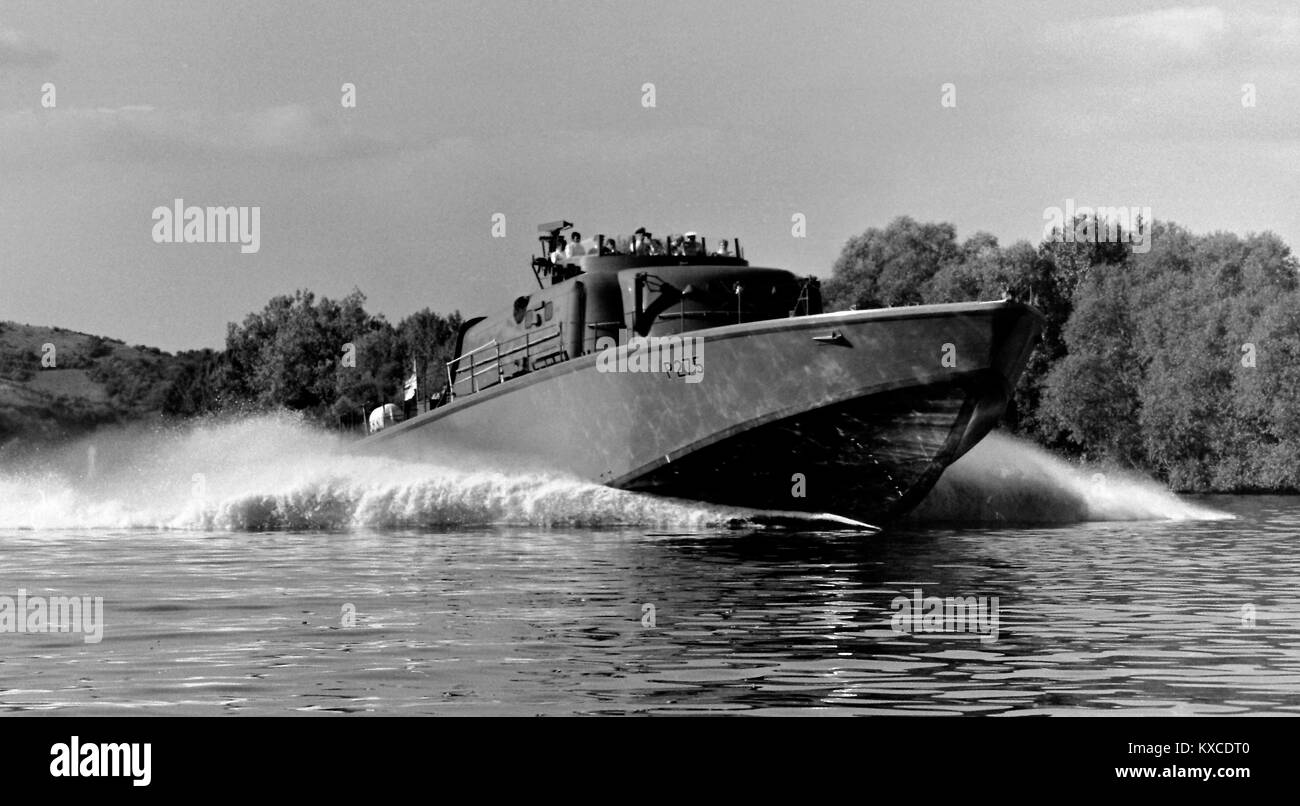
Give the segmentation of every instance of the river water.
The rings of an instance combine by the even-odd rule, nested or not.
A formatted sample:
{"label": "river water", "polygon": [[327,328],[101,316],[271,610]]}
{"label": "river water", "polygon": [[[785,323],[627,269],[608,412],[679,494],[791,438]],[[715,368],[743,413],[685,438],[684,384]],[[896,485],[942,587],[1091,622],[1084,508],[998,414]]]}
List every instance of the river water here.
{"label": "river water", "polygon": [[[99,438],[93,468],[0,470],[0,604],[66,595],[102,598],[102,632],[0,631],[0,709],[17,713],[114,714],[678,714],[1239,714],[1300,713],[1300,499],[1283,497],[1175,498],[1146,482],[1072,467],[1005,438],[993,438],[954,469],[953,479],[983,487],[939,494],[921,519],[880,533],[758,528],[741,512],[635,496],[577,482],[431,467],[393,468],[336,456],[330,440],[291,423],[260,420],[161,434]],[[975,605],[963,625],[946,599]],[[952,502],[964,496],[984,523]],[[915,622],[901,618],[920,604]]]}

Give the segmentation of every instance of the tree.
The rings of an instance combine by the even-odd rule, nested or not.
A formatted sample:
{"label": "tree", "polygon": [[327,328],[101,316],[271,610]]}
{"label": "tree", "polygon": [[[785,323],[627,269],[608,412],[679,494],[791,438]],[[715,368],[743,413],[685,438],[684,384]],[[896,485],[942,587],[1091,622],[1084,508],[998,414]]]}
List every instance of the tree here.
{"label": "tree", "polygon": [[1068,353],[1053,365],[1044,382],[1043,416],[1056,422],[1085,454],[1093,458],[1104,458],[1128,467],[1141,466],[1142,456],[1138,417],[1141,406],[1138,388],[1146,363],[1133,349],[1133,312],[1129,303],[1131,285],[1124,266],[1094,267],[1076,290],[1073,312],[1063,332]]}
{"label": "tree", "polygon": [[463,321],[458,310],[446,318],[426,308],[401,320],[397,327],[398,338],[402,341],[406,355],[414,362],[421,384],[421,390],[424,395],[446,387],[446,363],[453,359],[460,328]]}
{"label": "tree", "polygon": [[833,268],[832,277],[822,288],[827,310],[858,309],[918,304],[923,301],[922,286],[948,264],[960,260],[955,230],[951,224],[919,224],[908,216],[896,218],[885,230],[872,228],[848,241]]}
{"label": "tree", "polygon": [[299,290],[292,296],[284,295],[273,298],[261,312],[248,315],[242,325],[231,324],[228,328],[222,383],[227,396],[263,408],[281,407],[303,411],[320,420],[329,422],[341,391],[346,390],[350,396],[376,402],[392,396],[399,381],[401,357],[393,329],[382,317],[373,317],[364,310],[365,297],[358,289],[339,301],[316,297],[311,291]]}

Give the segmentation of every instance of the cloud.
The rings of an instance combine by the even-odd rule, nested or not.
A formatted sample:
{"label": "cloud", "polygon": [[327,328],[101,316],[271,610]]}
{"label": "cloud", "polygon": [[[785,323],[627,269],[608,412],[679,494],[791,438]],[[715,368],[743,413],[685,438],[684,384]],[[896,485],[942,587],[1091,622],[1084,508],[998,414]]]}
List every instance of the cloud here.
{"label": "cloud", "polygon": [[1218,7],[1188,8],[1178,7],[1102,20],[1103,35],[1127,39],[1136,45],[1192,54],[1200,54],[1222,42],[1228,30],[1227,17]]}
{"label": "cloud", "polygon": [[53,51],[38,45],[28,36],[20,32],[0,27],[0,67],[45,67],[57,61],[58,57]]}
{"label": "cloud", "polygon": [[362,132],[339,118],[296,103],[238,113],[216,114],[187,110],[166,110],[144,105],[109,108],[80,108],[21,111],[0,115],[0,160],[30,165],[91,162],[181,163],[293,163],[356,159],[396,152],[408,146],[399,141]]}
{"label": "cloud", "polygon": [[1300,11],[1293,9],[1271,14],[1234,8],[1229,12],[1214,6],[1199,7],[1173,7],[1133,14],[1072,20],[1046,30],[1040,35],[1041,55],[1054,60],[1065,60],[1073,70],[1085,65],[1096,73],[1112,73],[1138,67],[1146,71],[1183,70],[1190,68],[1218,69],[1251,65],[1295,65],[1295,51],[1300,47]]}
{"label": "cloud", "polygon": [[[1300,84],[1300,9],[1286,7],[1273,12],[1208,6],[1167,8],[1125,15],[1067,20],[1039,33],[1035,47],[1036,75],[1045,91],[1028,93],[1017,100],[1027,125],[1047,141],[1067,137],[1078,141],[1126,138],[1164,144],[1206,142],[1258,143],[1267,152],[1277,143],[1293,142],[1300,111],[1295,102]],[[1255,105],[1246,104],[1247,85],[1254,87]],[[1245,150],[1241,159],[1254,158]]]}

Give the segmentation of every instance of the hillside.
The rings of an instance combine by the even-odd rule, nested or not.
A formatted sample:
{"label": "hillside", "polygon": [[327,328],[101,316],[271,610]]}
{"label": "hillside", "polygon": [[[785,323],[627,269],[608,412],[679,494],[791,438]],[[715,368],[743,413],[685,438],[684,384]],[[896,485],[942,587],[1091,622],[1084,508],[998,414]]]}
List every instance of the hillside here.
{"label": "hillside", "polygon": [[[161,412],[172,379],[183,369],[184,359],[153,348],[127,345],[122,341],[59,328],[0,321],[0,445],[6,453],[18,447],[51,441],[82,433],[103,424],[153,417]],[[52,366],[43,366],[42,358],[49,355]]]}
{"label": "hillside", "polygon": [[231,324],[223,351],[208,349],[169,354],[160,350],[57,327],[0,322],[0,458],[9,458],[108,424],[283,410],[299,412],[310,421],[323,427],[352,428],[365,422],[359,413],[398,398],[414,366],[433,394],[445,377],[445,361],[452,355],[462,319],[458,312],[445,317],[423,308],[395,325],[364,310],[364,294],[357,290],[337,301],[301,290],[273,298],[262,311],[249,314],[241,324]]}

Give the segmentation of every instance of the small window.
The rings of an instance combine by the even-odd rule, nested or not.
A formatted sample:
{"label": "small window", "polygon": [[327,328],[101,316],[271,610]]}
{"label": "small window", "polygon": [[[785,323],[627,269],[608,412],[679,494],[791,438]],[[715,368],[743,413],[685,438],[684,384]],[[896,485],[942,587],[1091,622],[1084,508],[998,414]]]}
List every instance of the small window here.
{"label": "small window", "polygon": [[549,321],[553,318],[554,310],[553,302],[547,301],[544,306],[544,320]]}
{"label": "small window", "polygon": [[513,310],[513,314],[514,320],[517,324],[523,322],[527,309],[529,301],[529,296],[521,296],[514,301]]}

